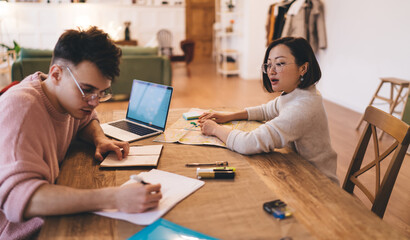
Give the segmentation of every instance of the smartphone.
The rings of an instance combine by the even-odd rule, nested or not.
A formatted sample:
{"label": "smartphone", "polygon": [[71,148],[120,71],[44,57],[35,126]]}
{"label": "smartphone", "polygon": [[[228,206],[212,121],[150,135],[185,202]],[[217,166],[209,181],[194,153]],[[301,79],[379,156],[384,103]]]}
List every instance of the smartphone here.
{"label": "smartphone", "polygon": [[277,199],[263,204],[263,209],[268,213],[274,216],[275,218],[282,219],[289,217],[292,215],[292,211],[288,208],[286,203],[285,203],[279,199]]}

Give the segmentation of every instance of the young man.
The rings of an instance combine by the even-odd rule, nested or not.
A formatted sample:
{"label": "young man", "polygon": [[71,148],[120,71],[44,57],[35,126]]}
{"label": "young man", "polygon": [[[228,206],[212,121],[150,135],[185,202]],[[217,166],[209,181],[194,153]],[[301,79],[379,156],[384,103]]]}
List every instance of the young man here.
{"label": "young man", "polygon": [[122,53],[109,38],[107,34],[93,27],[85,31],[68,30],[59,39],[55,47],[48,75],[38,72],[29,76],[19,84],[11,88],[0,97],[0,226],[0,239],[22,239],[29,238],[39,230],[43,222],[41,216],[59,215],[116,208],[125,212],[141,212],[157,206],[161,196],[160,185],[144,185],[136,183],[121,187],[115,187],[87,190],[54,185],[55,181],[59,174],[59,167],[72,140],[77,137],[96,145],[95,156],[96,160],[102,160],[102,154],[109,151],[115,151],[119,159],[127,156],[129,149],[128,143],[111,140],[105,137],[99,124],[95,110],[99,103],[108,100],[111,96],[110,86],[113,79],[119,75],[119,59]]}

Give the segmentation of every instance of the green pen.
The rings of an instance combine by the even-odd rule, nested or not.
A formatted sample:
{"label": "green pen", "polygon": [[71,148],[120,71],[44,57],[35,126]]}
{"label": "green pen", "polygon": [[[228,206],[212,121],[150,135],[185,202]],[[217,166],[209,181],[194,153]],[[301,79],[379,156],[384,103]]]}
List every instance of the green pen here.
{"label": "green pen", "polygon": [[192,123],[195,127],[199,126],[194,122],[190,122],[191,125]]}

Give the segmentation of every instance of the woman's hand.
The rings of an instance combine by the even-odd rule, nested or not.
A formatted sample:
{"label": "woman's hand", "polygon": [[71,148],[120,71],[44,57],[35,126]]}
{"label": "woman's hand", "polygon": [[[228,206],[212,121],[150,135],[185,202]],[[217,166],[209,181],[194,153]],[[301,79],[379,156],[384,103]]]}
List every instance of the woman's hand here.
{"label": "woman's hand", "polygon": [[210,136],[215,136],[225,143],[226,143],[227,139],[229,134],[232,130],[222,126],[218,125],[215,121],[211,120],[205,120],[201,122],[200,121],[200,125],[202,134]]}
{"label": "woman's hand", "polygon": [[199,122],[201,123],[205,121],[206,120],[212,120],[216,122],[217,123],[224,123],[228,122],[232,120],[231,118],[231,114],[222,113],[218,113],[204,112],[199,118]]}
{"label": "woman's hand", "polygon": [[219,126],[215,121],[211,120],[203,120],[202,122],[201,120],[199,127],[200,125],[202,134],[210,136],[212,136],[216,135],[216,130]]}

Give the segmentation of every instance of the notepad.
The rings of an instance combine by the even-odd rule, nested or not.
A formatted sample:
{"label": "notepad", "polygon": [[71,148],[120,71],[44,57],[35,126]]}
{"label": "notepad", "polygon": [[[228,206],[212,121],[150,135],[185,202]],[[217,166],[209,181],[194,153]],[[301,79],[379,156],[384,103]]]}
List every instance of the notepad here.
{"label": "notepad", "polygon": [[[139,225],[147,225],[151,224],[162,216],[178,203],[197,190],[205,184],[203,181],[168,172],[155,169],[152,169],[151,171],[138,174],[140,176],[147,182],[154,184],[159,183],[161,184],[162,199],[160,201],[158,207],[143,213],[128,213],[120,212],[116,209],[112,210],[107,210],[93,213],[112,218],[124,220]],[[134,182],[136,181],[131,179],[124,184]]]}
{"label": "notepad", "polygon": [[129,238],[128,240],[156,239],[178,239],[207,240],[217,240],[217,239],[201,233],[182,226],[161,218]]}
{"label": "notepad", "polygon": [[142,166],[157,166],[160,155],[163,145],[148,145],[144,146],[131,146],[130,151],[127,157],[122,159],[123,160],[118,160],[117,155],[113,152],[109,153],[102,163],[101,162],[100,167],[119,167]]}
{"label": "notepad", "polygon": [[183,112],[183,117],[185,120],[189,120],[198,119],[200,115],[201,116],[203,113],[203,111],[192,111],[184,113]]}

